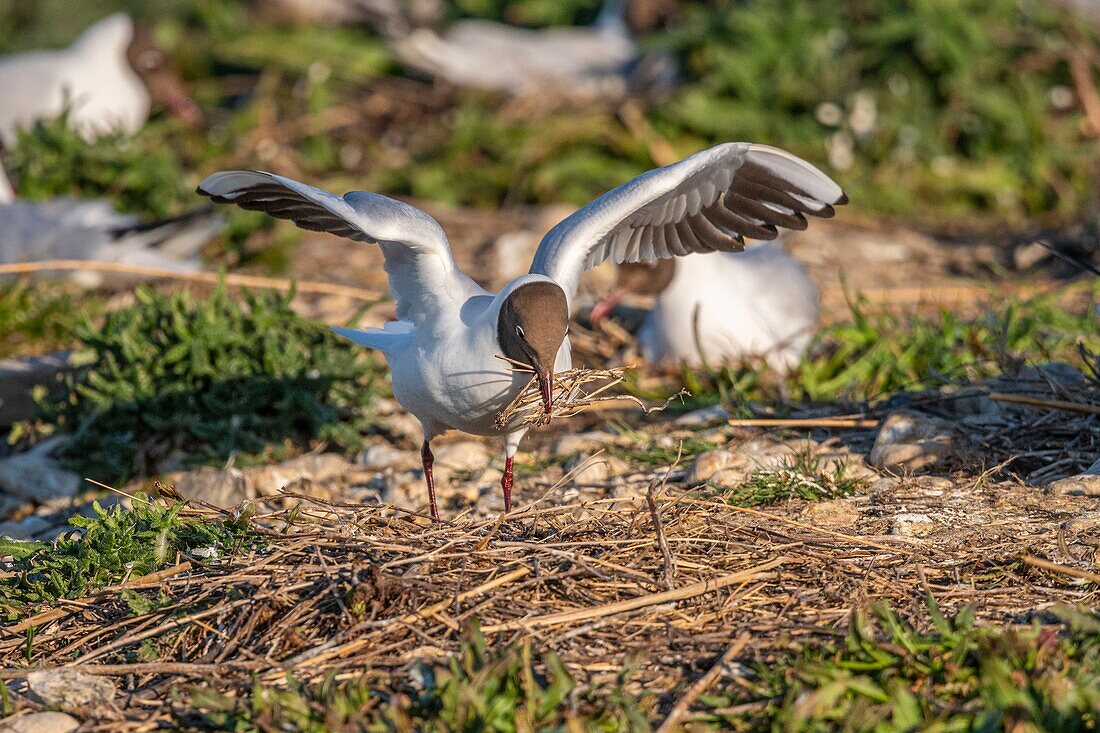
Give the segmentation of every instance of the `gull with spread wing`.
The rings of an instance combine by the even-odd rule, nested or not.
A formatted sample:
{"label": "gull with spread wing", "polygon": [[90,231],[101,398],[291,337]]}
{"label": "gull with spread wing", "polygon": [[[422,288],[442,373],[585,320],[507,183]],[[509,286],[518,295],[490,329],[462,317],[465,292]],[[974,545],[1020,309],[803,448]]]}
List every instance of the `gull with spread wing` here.
{"label": "gull with spread wing", "polygon": [[643,174],[592,201],[551,229],[540,243],[529,272],[513,280],[495,295],[484,290],[457,267],[443,230],[434,219],[411,205],[377,194],[355,190],[341,197],[272,173],[230,170],[210,175],[197,190],[214,200],[292,220],[300,227],[381,246],[398,319],[377,330],[334,329],[354,342],[381,351],[390,367],[394,397],[423,424],[422,457],[432,516],[437,519],[430,440],[450,429],[504,438],[506,460],[502,482],[505,510],[510,512],[514,457],[527,428],[517,423],[498,428],[494,419],[526,387],[530,376],[512,369],[498,355],[530,366],[539,382],[544,408],[551,415],[554,373],[572,368],[567,332],[570,308],[583,272],[609,259],[617,263],[646,261],[716,251],[742,251],[745,238],[774,238],[778,227],[804,228],[806,215],[829,218],[847,199],[838,185],[808,162],[775,147],[745,143],[725,143]]}

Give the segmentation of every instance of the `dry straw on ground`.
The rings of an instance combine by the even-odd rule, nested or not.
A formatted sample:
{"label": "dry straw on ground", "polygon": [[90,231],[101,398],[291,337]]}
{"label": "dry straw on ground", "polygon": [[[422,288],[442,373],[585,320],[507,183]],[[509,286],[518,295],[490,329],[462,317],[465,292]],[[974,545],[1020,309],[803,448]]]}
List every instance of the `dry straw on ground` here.
{"label": "dry straw on ground", "polygon": [[[1087,547],[1058,529],[1074,513],[1069,505],[1038,505],[1018,487],[977,484],[953,497],[904,486],[895,501],[901,509],[945,517],[941,534],[919,538],[888,535],[890,500],[862,509],[858,527],[826,527],[799,520],[799,502],[766,510],[736,508],[704,493],[664,488],[658,473],[649,482],[654,494],[552,504],[553,491],[502,520],[470,517],[435,527],[423,517],[393,509],[330,504],[299,496],[298,512],[262,515],[256,520],[264,548],[211,561],[181,557],[168,570],[50,608],[8,629],[0,638],[5,680],[25,678],[26,628],[35,626],[33,668],[66,667],[117,678],[128,692],[125,704],[94,711],[92,730],[145,730],[190,701],[168,693],[182,683],[207,684],[231,695],[247,695],[255,682],[284,685],[289,674],[302,681],[370,675],[379,689],[391,689],[411,661],[437,662],[457,649],[469,623],[476,618],[493,645],[528,639],[558,654],[584,683],[610,684],[625,665],[635,665],[631,689],[655,692],[657,704],[671,705],[745,633],[753,642],[732,652],[743,663],[765,663],[797,642],[841,635],[853,606],[886,598],[902,613],[918,617],[924,592],[931,592],[946,610],[974,604],[982,620],[1025,624],[1027,612],[1059,602],[1094,603],[1096,590],[1062,569],[1076,570]],[[124,588],[161,604],[137,614],[125,600]],[[1051,558],[1048,566],[1023,563],[1021,555]],[[226,521],[230,516],[201,509],[210,521]]]}

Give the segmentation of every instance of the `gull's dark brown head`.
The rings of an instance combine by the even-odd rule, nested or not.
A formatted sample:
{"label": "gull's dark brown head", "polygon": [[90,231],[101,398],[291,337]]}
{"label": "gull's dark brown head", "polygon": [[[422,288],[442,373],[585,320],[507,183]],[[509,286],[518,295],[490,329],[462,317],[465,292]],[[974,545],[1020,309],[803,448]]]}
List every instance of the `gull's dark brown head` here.
{"label": "gull's dark brown head", "polygon": [[550,414],[552,409],[553,371],[557,353],[566,336],[569,317],[567,301],[563,290],[555,282],[537,281],[520,285],[507,296],[500,310],[497,333],[499,345],[504,355],[513,360],[530,366],[538,378],[546,413]]}
{"label": "gull's dark brown head", "polygon": [[626,294],[649,296],[657,296],[669,286],[675,273],[675,259],[661,259],[635,263],[625,263],[618,265],[615,287],[594,306],[590,316],[590,322],[594,325],[607,316]]}

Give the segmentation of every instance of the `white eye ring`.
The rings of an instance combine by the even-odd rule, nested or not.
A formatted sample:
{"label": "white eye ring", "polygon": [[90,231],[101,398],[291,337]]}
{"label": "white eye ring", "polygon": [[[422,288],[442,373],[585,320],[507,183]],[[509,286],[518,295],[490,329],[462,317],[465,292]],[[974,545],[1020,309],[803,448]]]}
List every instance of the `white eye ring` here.
{"label": "white eye ring", "polygon": [[516,328],[516,332],[519,337],[523,338],[525,335],[523,328],[517,324]]}

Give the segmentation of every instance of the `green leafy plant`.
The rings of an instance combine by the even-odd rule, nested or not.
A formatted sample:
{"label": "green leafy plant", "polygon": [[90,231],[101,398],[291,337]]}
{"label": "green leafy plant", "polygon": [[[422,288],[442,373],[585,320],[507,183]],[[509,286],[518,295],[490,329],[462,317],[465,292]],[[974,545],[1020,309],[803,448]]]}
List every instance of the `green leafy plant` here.
{"label": "green leafy plant", "polygon": [[134,305],[108,314],[101,324],[87,321],[73,329],[89,366],[70,378],[67,398],[45,405],[43,420],[74,435],[67,460],[87,475],[110,481],[156,472],[164,459],[183,457],[186,462],[223,462],[233,454],[241,461],[264,451],[303,449],[322,441],[347,449],[355,449],[366,426],[375,366],[362,350],[335,336],[324,326],[299,317],[289,306],[293,294],[245,293],[237,300],[221,285],[202,301],[186,293],[164,294],[139,287]]}
{"label": "green leafy plant", "polygon": [[[828,730],[972,730],[1071,731],[1095,729],[1100,712],[1100,620],[1093,614],[1065,610],[1066,631],[1036,625],[1026,630],[977,627],[969,610],[947,620],[929,600],[932,628],[925,632],[901,619],[885,604],[854,613],[846,641],[840,646],[808,651],[803,659],[783,664],[779,669],[759,669],[760,693],[775,705],[752,707],[757,713],[735,717],[715,716],[715,720],[742,730],[766,724],[777,730],[823,731]],[[709,704],[720,706],[730,703],[719,694],[706,699]]]}
{"label": "green leafy plant", "polygon": [[[20,551],[14,554],[13,574],[0,580],[0,612],[10,620],[19,618],[40,605],[64,598],[77,598],[100,588],[162,569],[175,561],[177,553],[186,554],[198,548],[204,549],[204,556],[229,554],[243,545],[256,543],[258,537],[243,523],[218,522],[183,515],[184,503],[168,504],[138,496],[130,510],[119,505],[105,510],[96,502],[93,517],[74,516],[69,523],[82,532],[62,535],[51,545],[40,543],[19,543]],[[128,601],[132,606],[137,602],[131,597]]]}
{"label": "green leafy plant", "polygon": [[330,731],[412,732],[481,731],[488,733],[580,731],[649,731],[644,702],[624,693],[625,672],[616,684],[598,692],[579,689],[562,662],[553,653],[535,655],[529,643],[491,650],[476,626],[462,645],[462,653],[451,656],[442,670],[417,664],[402,692],[387,695],[375,679],[365,678],[339,684],[331,677],[321,685],[304,685],[291,678],[285,688],[255,687],[251,699],[241,700],[201,688],[191,691],[191,702],[201,715],[201,720],[187,719],[187,725],[200,729],[233,730],[274,730],[319,733]]}

